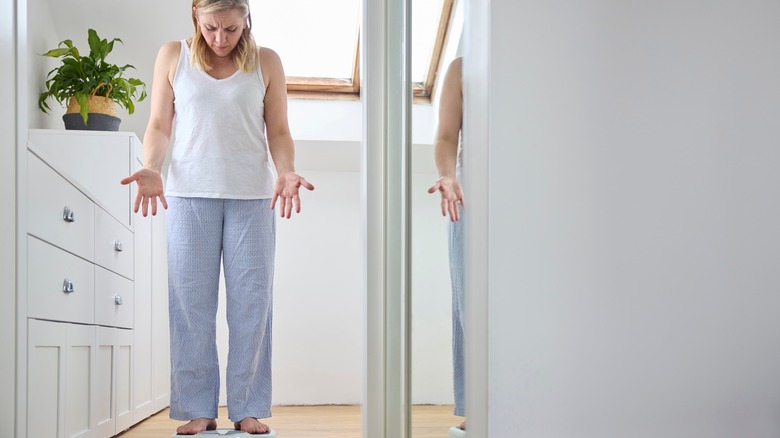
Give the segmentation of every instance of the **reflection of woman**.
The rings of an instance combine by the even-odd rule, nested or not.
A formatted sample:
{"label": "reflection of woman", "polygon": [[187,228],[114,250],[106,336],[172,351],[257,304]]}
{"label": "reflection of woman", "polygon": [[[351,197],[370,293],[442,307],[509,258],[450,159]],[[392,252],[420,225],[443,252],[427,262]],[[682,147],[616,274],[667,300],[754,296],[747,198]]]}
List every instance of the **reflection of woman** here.
{"label": "reflection of woman", "polygon": [[[270,49],[257,47],[250,33],[251,17],[247,0],[193,0],[192,13],[195,34],[191,39],[164,43],[155,63],[151,113],[144,139],[144,168],[121,181],[126,184],[136,181],[138,188],[135,211],[141,206],[145,217],[150,206],[155,215],[158,199],[167,209],[171,347],[171,418],[190,421],[176,430],[180,434],[193,434],[216,428],[220,378],[216,345],[216,317],[221,263],[225,269],[227,323],[230,331],[227,371],[228,416],[239,430],[262,434],[270,430],[257,419],[270,417],[272,292],[275,243],[275,217],[272,211],[278,200],[281,217],[290,218],[293,209],[300,212],[299,186],[312,190],[313,186],[294,173],[294,145],[288,128],[285,74],[278,55]],[[165,195],[160,174],[173,129],[174,116],[177,122]],[[274,182],[269,151],[278,175]]]}
{"label": "reflection of woman", "polygon": [[[464,389],[463,313],[464,295],[463,273],[464,259],[464,234],[463,193],[460,183],[461,179],[462,149],[460,144],[462,125],[462,58],[456,58],[450,65],[445,76],[440,100],[439,123],[434,144],[435,161],[440,177],[427,192],[432,193],[438,191],[441,195],[441,207],[442,215],[450,217],[449,234],[449,247],[450,269],[453,297],[452,317],[453,321],[453,362],[455,409],[455,415],[465,416]],[[465,430],[465,421],[459,426]]]}

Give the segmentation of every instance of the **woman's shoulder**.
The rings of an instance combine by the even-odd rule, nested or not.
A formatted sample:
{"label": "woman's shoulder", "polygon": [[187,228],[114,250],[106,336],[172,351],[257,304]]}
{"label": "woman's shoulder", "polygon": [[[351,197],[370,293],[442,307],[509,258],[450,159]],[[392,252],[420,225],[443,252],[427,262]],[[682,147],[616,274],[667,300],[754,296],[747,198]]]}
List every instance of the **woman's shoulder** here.
{"label": "woman's shoulder", "polygon": [[178,60],[181,49],[182,41],[168,41],[161,46],[158,53],[158,58],[169,60]]}
{"label": "woman's shoulder", "polygon": [[284,76],[283,69],[281,60],[278,54],[272,49],[265,47],[258,47],[258,61],[261,72],[267,87],[278,76]]}
{"label": "woman's shoulder", "polygon": [[258,58],[261,64],[261,65],[276,64],[281,64],[281,60],[278,54],[273,50],[267,47],[258,47]]}

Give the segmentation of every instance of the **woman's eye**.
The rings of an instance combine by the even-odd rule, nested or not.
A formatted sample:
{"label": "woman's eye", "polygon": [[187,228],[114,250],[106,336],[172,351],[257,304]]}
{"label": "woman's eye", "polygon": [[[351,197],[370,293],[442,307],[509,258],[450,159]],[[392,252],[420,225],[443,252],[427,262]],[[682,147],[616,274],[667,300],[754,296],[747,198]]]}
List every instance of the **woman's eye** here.
{"label": "woman's eye", "polygon": [[234,28],[230,28],[226,30],[228,31],[226,32],[232,33],[236,31],[238,29]]}

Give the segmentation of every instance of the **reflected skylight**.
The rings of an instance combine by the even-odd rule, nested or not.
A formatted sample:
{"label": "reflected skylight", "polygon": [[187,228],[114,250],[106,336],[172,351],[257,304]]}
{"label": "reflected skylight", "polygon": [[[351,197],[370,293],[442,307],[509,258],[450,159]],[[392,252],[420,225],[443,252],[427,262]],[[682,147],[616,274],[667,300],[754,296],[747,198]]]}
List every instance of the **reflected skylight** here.
{"label": "reflected skylight", "polygon": [[253,23],[253,34],[258,44],[272,49],[278,53],[282,61],[287,76],[322,78],[352,78],[358,35],[358,24],[360,20],[360,0],[249,0]]}
{"label": "reflected skylight", "polygon": [[437,34],[442,13],[443,0],[412,0],[412,81],[420,83],[424,82],[430,65]]}

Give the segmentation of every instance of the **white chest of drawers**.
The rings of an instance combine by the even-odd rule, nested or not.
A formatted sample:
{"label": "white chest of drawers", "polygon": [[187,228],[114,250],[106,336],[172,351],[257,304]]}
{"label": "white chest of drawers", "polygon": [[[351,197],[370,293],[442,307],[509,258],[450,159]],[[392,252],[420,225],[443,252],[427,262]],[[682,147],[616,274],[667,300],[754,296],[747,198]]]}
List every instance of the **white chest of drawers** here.
{"label": "white chest of drawers", "polygon": [[131,211],[132,186],[121,186],[118,181],[139,166],[142,146],[134,134],[73,131],[30,130],[28,140],[26,182],[27,233],[26,238],[26,292],[19,298],[26,301],[27,316],[26,436],[105,438],[116,434],[168,405],[167,374],[167,288],[164,279],[165,269],[155,269],[153,264],[164,264],[164,248],[151,239],[163,237],[164,215],[151,219],[134,216]]}

